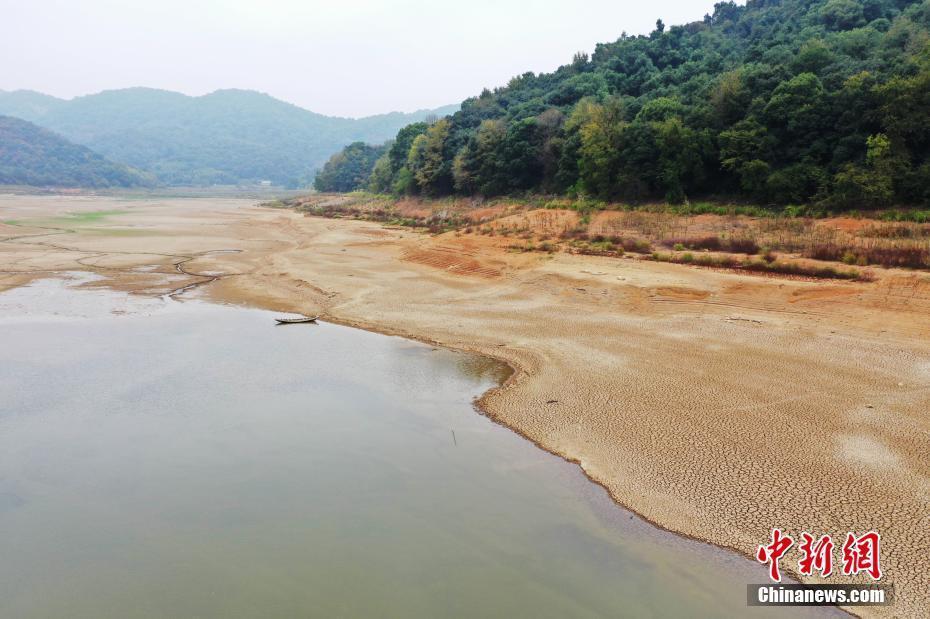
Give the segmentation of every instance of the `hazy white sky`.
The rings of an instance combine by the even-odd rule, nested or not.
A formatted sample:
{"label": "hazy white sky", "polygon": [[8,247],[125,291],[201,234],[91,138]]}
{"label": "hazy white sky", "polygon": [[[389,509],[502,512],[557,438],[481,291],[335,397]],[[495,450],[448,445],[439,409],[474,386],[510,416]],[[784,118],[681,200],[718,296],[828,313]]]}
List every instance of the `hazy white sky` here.
{"label": "hazy white sky", "polygon": [[714,0],[589,0],[583,1],[435,0],[0,0],[0,90],[32,89],[63,97],[133,86],[149,86],[198,95],[221,88],[256,89],[320,113],[355,117],[395,110],[408,111],[454,103],[526,71],[549,71],[569,62],[575,51],[591,51],[597,42],[614,41],[624,30],[634,35],[651,31],[658,17],[670,25],[696,20],[711,10]]}

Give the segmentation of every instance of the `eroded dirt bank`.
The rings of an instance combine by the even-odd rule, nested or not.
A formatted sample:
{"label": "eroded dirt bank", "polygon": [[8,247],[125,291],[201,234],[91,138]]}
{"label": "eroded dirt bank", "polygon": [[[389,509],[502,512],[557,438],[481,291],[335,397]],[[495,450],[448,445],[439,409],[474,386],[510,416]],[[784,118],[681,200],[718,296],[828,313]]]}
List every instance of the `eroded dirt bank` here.
{"label": "eroded dirt bank", "polygon": [[[663,527],[752,554],[773,528],[835,534],[880,530],[886,579],[896,585],[898,604],[861,614],[916,617],[930,614],[930,290],[928,275],[880,269],[875,282],[817,282],[761,277],[636,260],[508,252],[491,238],[442,235],[434,237],[364,222],[320,219],[230,200],[123,201],[112,199],[0,197],[0,278],[0,290],[55,273],[87,269],[105,277],[97,284],[148,294],[161,294],[221,276],[195,293],[220,301],[324,315],[333,320],[484,353],[508,361],[520,370],[506,388],[487,394],[482,406],[492,416],[550,450],[577,461],[619,501]],[[785,567],[798,560],[792,549]]]}

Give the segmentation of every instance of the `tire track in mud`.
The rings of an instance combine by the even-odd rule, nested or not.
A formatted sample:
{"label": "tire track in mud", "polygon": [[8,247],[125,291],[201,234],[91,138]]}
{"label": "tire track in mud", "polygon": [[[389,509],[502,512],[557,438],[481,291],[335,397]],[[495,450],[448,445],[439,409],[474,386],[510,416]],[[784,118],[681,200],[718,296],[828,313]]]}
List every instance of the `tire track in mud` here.
{"label": "tire track in mud", "polygon": [[481,277],[488,279],[493,279],[502,276],[501,270],[485,264],[474,258],[470,252],[444,246],[410,249],[403,252],[403,259],[409,261],[460,275]]}

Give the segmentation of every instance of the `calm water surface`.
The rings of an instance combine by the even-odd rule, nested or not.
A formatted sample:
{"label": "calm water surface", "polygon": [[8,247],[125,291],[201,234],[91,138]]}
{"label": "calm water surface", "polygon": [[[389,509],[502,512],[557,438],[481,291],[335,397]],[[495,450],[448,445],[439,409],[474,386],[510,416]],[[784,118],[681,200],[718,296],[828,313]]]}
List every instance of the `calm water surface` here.
{"label": "calm water surface", "polygon": [[577,469],[475,413],[471,401],[502,378],[505,369],[480,358],[329,324],[276,327],[267,312],[189,302],[137,299],[48,280],[0,295],[0,616],[4,618],[305,617],[746,617],[744,582],[765,582],[764,568],[727,552],[661,532],[619,508]]}

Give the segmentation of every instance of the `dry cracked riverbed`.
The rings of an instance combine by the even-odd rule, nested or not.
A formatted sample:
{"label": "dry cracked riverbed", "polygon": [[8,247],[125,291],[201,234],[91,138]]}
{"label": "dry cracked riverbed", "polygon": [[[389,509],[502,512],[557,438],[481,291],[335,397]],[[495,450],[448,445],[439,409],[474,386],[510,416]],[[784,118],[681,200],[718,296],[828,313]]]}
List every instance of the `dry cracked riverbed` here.
{"label": "dry cracked riverbed", "polygon": [[624,259],[509,253],[490,239],[425,235],[363,222],[319,219],[233,200],[145,200],[10,196],[0,202],[0,290],[64,271],[87,270],[104,277],[92,285],[152,295],[184,290],[219,301],[324,315],[330,320],[485,354],[509,363],[518,370],[506,387],[486,394],[481,403],[487,414],[547,449],[575,461],[619,502],[664,528],[752,555],[773,528],[842,535],[874,529],[882,533],[883,582],[896,585],[897,601],[893,607],[865,609],[863,615],[920,617],[930,612],[930,278],[925,274],[877,270],[876,282],[818,282],[759,277]]}

